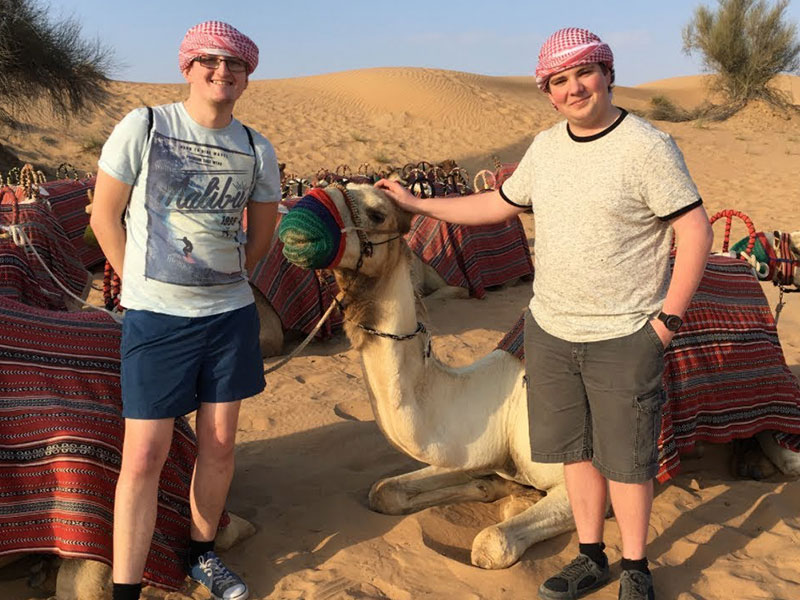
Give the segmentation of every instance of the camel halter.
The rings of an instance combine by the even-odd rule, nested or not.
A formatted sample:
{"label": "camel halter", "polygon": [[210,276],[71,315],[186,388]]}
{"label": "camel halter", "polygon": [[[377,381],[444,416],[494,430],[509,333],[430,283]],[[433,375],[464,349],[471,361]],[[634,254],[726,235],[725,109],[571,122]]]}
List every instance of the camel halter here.
{"label": "camel halter", "polygon": [[[373,256],[374,246],[388,243],[402,237],[401,233],[380,242],[371,242],[366,235],[368,230],[364,228],[360,213],[344,185],[335,182],[334,186],[341,192],[355,226],[355,230],[359,238],[360,246],[360,254],[355,271],[356,276],[363,264],[363,258]],[[383,332],[359,323],[355,323],[357,327],[374,336],[400,341],[411,339],[427,331],[423,323],[417,321],[417,327],[415,331],[409,334],[398,334]],[[341,311],[345,313],[345,306],[339,298],[334,298],[334,303],[338,305]],[[347,288],[342,293],[342,301],[347,294]],[[428,347],[428,355],[430,351],[430,341]]]}
{"label": "camel halter", "polygon": [[[340,191],[353,221],[354,227],[342,227],[341,231],[345,236],[340,243],[342,247],[337,253],[337,260],[342,255],[346,240],[347,231],[355,231],[359,239],[359,257],[355,270],[356,276],[363,265],[364,258],[373,256],[375,246],[385,244],[401,238],[402,234],[398,232],[395,236],[379,242],[374,242],[368,239],[366,234],[370,231],[363,227],[361,216],[352,198],[344,185],[335,182],[333,186]],[[330,305],[311,332],[307,336],[288,356],[264,370],[264,376],[282,367],[295,357],[307,346],[330,316],[335,306],[345,313],[344,299],[349,291],[345,287],[333,300]],[[426,330],[422,323],[418,323],[417,329],[413,334],[400,335],[385,333],[357,324],[361,328],[372,334],[399,340],[409,339]],[[319,191],[327,196],[320,187]]]}
{"label": "camel halter", "polygon": [[359,211],[348,191],[345,186],[340,183],[334,183],[333,186],[341,192],[345,203],[349,211],[355,227],[351,228],[343,228],[343,233],[347,233],[348,230],[355,230],[359,240],[360,255],[355,270],[357,274],[363,264],[364,257],[371,257],[374,252],[374,246],[386,244],[403,236],[399,233],[395,236],[379,242],[374,242],[368,239],[366,234],[370,231],[363,226],[363,222]]}

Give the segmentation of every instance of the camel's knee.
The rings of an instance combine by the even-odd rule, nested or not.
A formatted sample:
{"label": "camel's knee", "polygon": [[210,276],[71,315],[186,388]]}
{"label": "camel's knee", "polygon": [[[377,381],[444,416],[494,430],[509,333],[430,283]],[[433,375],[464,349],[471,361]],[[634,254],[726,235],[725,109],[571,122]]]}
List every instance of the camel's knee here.
{"label": "camel's knee", "polygon": [[471,553],[471,562],[476,566],[486,569],[495,569],[506,568],[517,562],[526,549],[526,547],[510,539],[506,531],[498,526],[491,526],[480,531],[473,541]]}
{"label": "camel's knee", "polygon": [[254,535],[255,531],[255,525],[231,512],[227,512],[230,520],[228,525],[217,533],[215,540],[215,548],[219,551],[227,550],[236,544]]}
{"label": "camel's knee", "polygon": [[396,515],[403,514],[411,510],[411,506],[409,494],[398,482],[391,479],[384,479],[374,483],[368,495],[370,509],[385,514]]}
{"label": "camel's knee", "polygon": [[60,600],[104,600],[110,597],[112,585],[111,568],[103,563],[94,560],[68,559],[63,561],[59,569],[56,584],[56,597]]}

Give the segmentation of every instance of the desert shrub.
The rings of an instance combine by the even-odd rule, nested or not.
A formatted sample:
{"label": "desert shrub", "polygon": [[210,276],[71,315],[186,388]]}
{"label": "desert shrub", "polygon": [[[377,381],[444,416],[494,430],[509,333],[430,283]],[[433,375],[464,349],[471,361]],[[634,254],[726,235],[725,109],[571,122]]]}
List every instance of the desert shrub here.
{"label": "desert shrub", "polygon": [[684,122],[694,119],[694,114],[678,106],[665,96],[658,95],[651,98],[650,103],[651,107],[649,117],[658,120],[674,122]]}
{"label": "desert shrub", "polygon": [[39,98],[44,98],[56,115],[63,116],[100,104],[107,98],[108,73],[112,67],[111,51],[97,41],[92,42],[82,39],[80,24],[72,18],[54,22],[48,17],[47,9],[35,0],[0,0],[0,97],[3,103],[0,107],[0,118],[9,124],[17,123],[14,116],[24,112]]}
{"label": "desert shrub", "polygon": [[785,12],[790,0],[778,0],[772,7],[764,0],[717,0],[718,6],[716,12],[704,5],[697,8],[692,19],[683,32],[684,51],[690,53],[695,50],[700,52],[706,69],[717,74],[712,87],[724,95],[727,107],[712,111],[711,118],[722,118],[737,111],[751,100],[760,99],[782,107],[787,107],[786,98],[777,90],[769,86],[769,82],[779,73],[797,71],[800,66],[800,43],[797,39],[796,25],[785,20]]}

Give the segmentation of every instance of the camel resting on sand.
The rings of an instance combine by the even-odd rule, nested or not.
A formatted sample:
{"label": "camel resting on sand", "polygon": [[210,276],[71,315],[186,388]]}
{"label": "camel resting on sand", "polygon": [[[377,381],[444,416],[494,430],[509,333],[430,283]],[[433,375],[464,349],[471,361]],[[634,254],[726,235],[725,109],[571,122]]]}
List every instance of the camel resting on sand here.
{"label": "camel resting on sand", "polygon": [[[418,326],[410,252],[402,239],[379,243],[408,231],[411,216],[398,208],[373,186],[348,186],[369,240],[375,244],[372,256],[363,258],[363,265],[356,271],[361,253],[356,235],[348,235],[343,258],[334,272],[340,289],[345,291],[345,331],[355,348],[361,351],[367,385],[377,424],[391,443],[410,456],[431,466],[414,472],[377,481],[369,493],[370,508],[386,514],[402,514],[444,503],[467,501],[491,501],[508,494],[514,482],[546,492],[546,497],[517,515],[481,531],[473,541],[471,561],[482,568],[503,568],[515,563],[530,545],[574,528],[561,465],[531,462],[524,372],[519,361],[504,351],[495,351],[471,365],[457,370],[440,363],[430,352],[428,335]],[[289,250],[313,242],[295,231],[287,232],[292,212],[282,218],[281,239]],[[330,185],[326,190],[347,225],[353,227],[353,219],[340,190]],[[405,339],[385,337],[384,333]]]}
{"label": "camel resting on sand", "polygon": [[[512,565],[533,544],[575,528],[564,482],[562,465],[538,463],[531,461],[524,370],[519,360],[497,349],[469,366],[455,369],[441,363],[431,352],[429,336],[417,319],[409,252],[401,237],[408,229],[410,218],[374,187],[350,185],[347,200],[340,189],[331,186],[325,190],[341,216],[348,233],[343,257],[334,272],[346,306],[344,328],[354,347],[361,352],[365,379],[377,424],[390,442],[404,453],[429,465],[421,470],[376,481],[368,495],[371,509],[388,514],[404,514],[439,504],[466,501],[492,501],[508,494],[515,483],[547,492],[541,500],[497,524],[485,528],[473,539],[471,563],[484,568],[503,568]],[[316,243],[305,230],[292,227],[291,212],[283,218],[280,234],[289,255],[303,252]],[[777,448],[780,467],[800,473],[799,455]],[[353,233],[359,228],[365,236],[360,242]]]}

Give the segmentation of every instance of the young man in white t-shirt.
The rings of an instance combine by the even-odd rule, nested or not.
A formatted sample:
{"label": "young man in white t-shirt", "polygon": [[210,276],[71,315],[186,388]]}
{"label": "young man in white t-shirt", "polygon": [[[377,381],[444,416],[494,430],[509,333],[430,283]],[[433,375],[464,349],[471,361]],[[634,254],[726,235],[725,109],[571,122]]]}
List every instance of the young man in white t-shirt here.
{"label": "young man in white t-shirt", "polygon": [[[602,540],[608,487],[622,539],[623,551],[619,598],[653,600],[654,589],[645,554],[657,461],[657,446],[664,395],[661,385],[663,356],[700,281],[712,241],[711,227],[681,154],[671,137],[612,104],[613,53],[598,37],[585,29],[569,28],[554,33],[542,46],[536,72],[538,85],[566,120],[538,134],[512,176],[496,191],[466,197],[418,199],[397,183],[383,180],[376,184],[404,209],[458,224],[474,225],[501,222],[525,210],[532,210],[536,218],[535,289],[526,318],[526,354],[532,458],[538,462],[565,462],[565,478],[580,542],[578,557],[539,588],[539,597],[549,600],[578,598],[605,584],[611,578]],[[673,229],[678,248],[670,276],[670,252]]]}
{"label": "young man in white t-shirt", "polygon": [[[126,308],[121,347],[123,414],[125,425],[122,463],[115,496],[113,578],[113,600],[132,600],[140,597],[142,577],[155,526],[159,477],[170,446],[175,418],[196,410],[197,456],[190,493],[191,525],[187,567],[189,575],[208,587],[215,599],[243,600],[250,595],[246,584],[226,567],[213,551],[214,539],[233,475],[235,437],[241,400],[264,389],[263,367],[258,344],[259,324],[247,276],[270,247],[280,196],[280,181],[276,156],[270,142],[235,119],[232,112],[258,62],[258,49],[251,39],[224,22],[208,21],[189,29],[179,50],[179,66],[190,88],[185,102],[133,110],[115,127],[101,154],[91,225],[109,262],[122,277],[121,304]],[[245,206],[247,210],[247,235],[242,226]]]}

